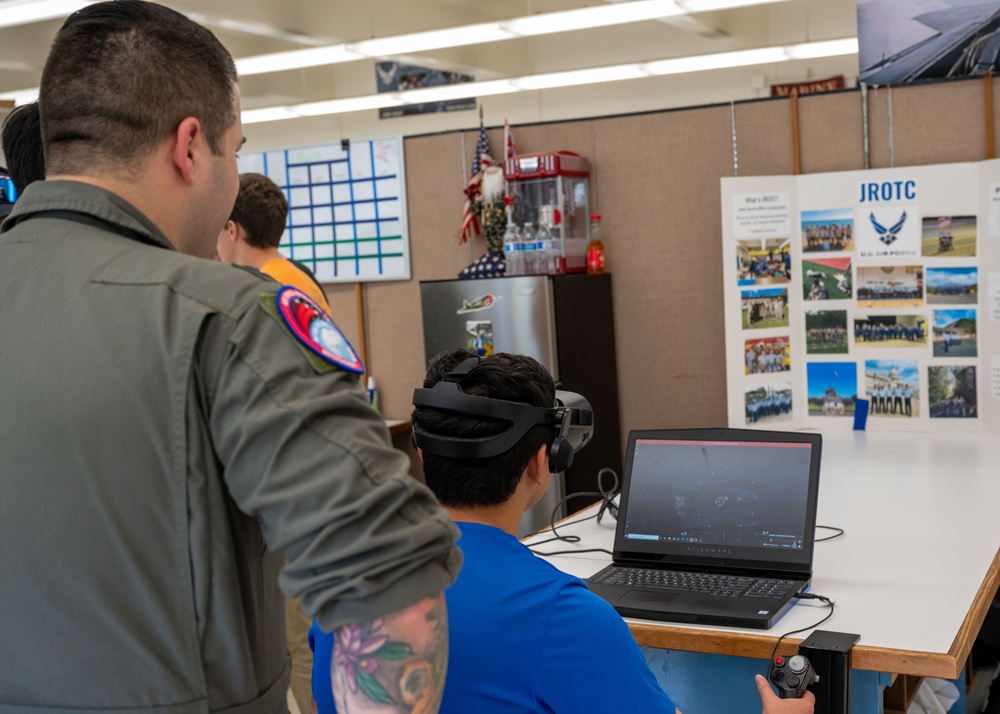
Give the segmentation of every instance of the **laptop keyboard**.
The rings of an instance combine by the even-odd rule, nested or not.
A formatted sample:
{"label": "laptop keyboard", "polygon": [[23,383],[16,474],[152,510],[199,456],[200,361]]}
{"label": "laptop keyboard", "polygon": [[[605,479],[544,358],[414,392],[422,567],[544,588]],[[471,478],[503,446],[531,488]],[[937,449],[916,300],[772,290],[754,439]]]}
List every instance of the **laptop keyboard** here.
{"label": "laptop keyboard", "polygon": [[792,581],[676,571],[666,571],[643,568],[628,568],[619,566],[607,570],[590,580],[597,584],[616,585],[646,589],[661,589],[678,590],[733,597],[751,596],[749,597],[782,598],[798,584]]}

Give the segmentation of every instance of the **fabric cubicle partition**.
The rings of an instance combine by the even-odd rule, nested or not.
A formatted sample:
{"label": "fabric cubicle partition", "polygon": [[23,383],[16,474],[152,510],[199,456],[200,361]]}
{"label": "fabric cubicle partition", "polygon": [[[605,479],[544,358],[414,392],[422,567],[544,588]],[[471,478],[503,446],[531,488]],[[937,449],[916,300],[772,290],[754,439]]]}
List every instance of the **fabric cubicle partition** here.
{"label": "fabric cubicle partition", "polygon": [[[719,178],[734,175],[734,128],[738,176],[793,174],[791,102],[787,97],[649,113],[512,127],[521,153],[565,149],[587,156],[592,163],[591,190],[594,211],[602,213],[609,270],[613,275],[622,440],[629,429],[716,426],[727,422]],[[371,371],[378,383],[383,414],[394,419],[409,416],[411,391],[421,380],[424,367],[418,281],[451,278],[486,249],[480,237],[470,249],[457,243],[466,173],[474,151],[477,130],[405,138],[412,277],[409,281],[367,285],[368,352]],[[966,79],[929,84],[867,90],[870,166],[898,166],[988,159],[984,125],[984,79]],[[847,90],[798,98],[802,173],[864,169],[864,136],[860,90]],[[329,286],[328,292],[335,316],[350,339],[358,336],[354,291],[350,286]],[[494,152],[502,149],[502,126],[487,131]]]}

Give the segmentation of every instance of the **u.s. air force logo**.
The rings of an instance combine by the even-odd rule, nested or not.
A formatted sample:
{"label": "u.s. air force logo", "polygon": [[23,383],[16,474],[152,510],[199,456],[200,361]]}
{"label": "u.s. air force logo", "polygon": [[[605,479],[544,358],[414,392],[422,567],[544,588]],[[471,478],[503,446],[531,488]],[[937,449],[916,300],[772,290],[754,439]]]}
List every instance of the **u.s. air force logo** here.
{"label": "u.s. air force logo", "polygon": [[899,232],[901,231],[905,223],[907,215],[905,211],[903,211],[899,220],[889,228],[883,226],[875,217],[874,212],[870,213],[870,220],[881,241],[886,245],[890,245],[897,240]]}
{"label": "u.s. air force logo", "polygon": [[903,205],[901,206],[879,206],[858,208],[855,215],[857,232],[856,256],[860,258],[898,258],[919,256],[921,252],[921,237],[922,229],[919,205]]}
{"label": "u.s. air force logo", "polygon": [[278,292],[276,298],[276,307],[282,320],[296,338],[309,350],[323,359],[348,371],[360,374],[365,371],[364,366],[347,340],[328,314],[301,290],[291,286],[284,286]]}

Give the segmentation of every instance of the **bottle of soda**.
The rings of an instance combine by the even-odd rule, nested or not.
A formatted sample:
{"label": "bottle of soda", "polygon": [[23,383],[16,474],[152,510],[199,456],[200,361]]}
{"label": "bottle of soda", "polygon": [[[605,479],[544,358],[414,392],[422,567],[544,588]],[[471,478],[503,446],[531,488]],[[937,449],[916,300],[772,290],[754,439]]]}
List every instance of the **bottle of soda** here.
{"label": "bottle of soda", "polygon": [[519,232],[517,225],[511,221],[507,225],[503,239],[504,255],[506,267],[505,274],[509,276],[516,276],[524,274],[523,261],[523,257]]}
{"label": "bottle of soda", "polygon": [[602,241],[600,225],[601,217],[598,213],[590,216],[590,241],[587,248],[587,274],[601,274],[605,272],[605,264],[604,245]]}

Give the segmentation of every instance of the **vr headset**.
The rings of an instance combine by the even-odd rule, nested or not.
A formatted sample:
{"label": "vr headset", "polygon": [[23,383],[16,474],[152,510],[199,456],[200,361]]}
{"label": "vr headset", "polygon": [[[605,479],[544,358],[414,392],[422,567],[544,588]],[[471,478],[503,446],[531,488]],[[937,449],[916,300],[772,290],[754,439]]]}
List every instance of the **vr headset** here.
{"label": "vr headset", "polygon": [[462,362],[430,389],[419,388],[414,391],[413,405],[465,416],[502,420],[511,423],[506,430],[491,436],[465,438],[433,434],[423,431],[417,423],[413,424],[413,443],[428,453],[453,458],[471,459],[498,456],[513,447],[534,425],[552,425],[556,433],[548,455],[549,470],[553,473],[561,473],[571,466],[574,454],[591,440],[594,424],[593,412],[588,401],[577,393],[559,390],[555,394],[556,402],[553,407],[539,407],[528,404],[465,394],[460,388],[460,382],[481,362],[476,356]]}

